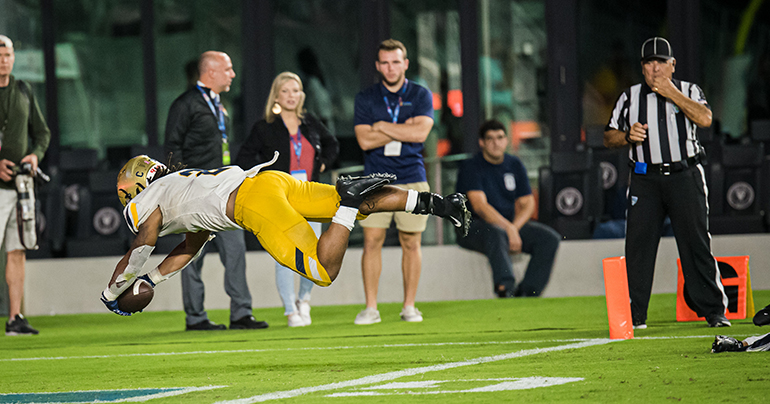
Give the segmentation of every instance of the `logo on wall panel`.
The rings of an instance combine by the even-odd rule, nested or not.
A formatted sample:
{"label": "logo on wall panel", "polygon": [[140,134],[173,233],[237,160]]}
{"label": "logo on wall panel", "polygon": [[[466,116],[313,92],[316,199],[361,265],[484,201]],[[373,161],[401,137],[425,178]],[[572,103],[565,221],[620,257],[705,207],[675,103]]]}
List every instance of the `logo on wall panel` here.
{"label": "logo on wall panel", "polygon": [[72,211],[79,211],[79,195],[80,187],[77,183],[64,187],[64,205],[67,210]]}
{"label": "logo on wall panel", "polygon": [[570,216],[574,215],[580,211],[583,205],[583,197],[579,190],[573,187],[565,187],[556,195],[556,207],[559,212],[566,216]]}
{"label": "logo on wall panel", "polygon": [[109,207],[103,207],[94,214],[93,221],[94,229],[101,235],[106,236],[114,234],[118,229],[121,223],[121,215],[115,208]]}
{"label": "logo on wall panel", "polygon": [[745,181],[739,181],[730,186],[727,192],[727,200],[729,205],[736,210],[745,210],[753,204],[755,197],[755,193],[753,187]]}
{"label": "logo on wall panel", "polygon": [[605,190],[609,189],[615,185],[617,181],[618,177],[618,172],[616,167],[610,162],[603,161],[599,163],[602,174],[602,181],[603,189]]}

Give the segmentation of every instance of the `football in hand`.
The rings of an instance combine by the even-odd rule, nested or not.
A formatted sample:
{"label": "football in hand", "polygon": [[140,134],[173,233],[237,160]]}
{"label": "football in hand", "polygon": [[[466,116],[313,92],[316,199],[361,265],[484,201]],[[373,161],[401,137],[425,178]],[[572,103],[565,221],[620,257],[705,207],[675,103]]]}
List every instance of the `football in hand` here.
{"label": "football in hand", "polygon": [[119,309],[125,312],[132,313],[138,312],[144,309],[151,301],[154,295],[154,289],[148,282],[138,278],[134,284],[120,295],[117,300]]}

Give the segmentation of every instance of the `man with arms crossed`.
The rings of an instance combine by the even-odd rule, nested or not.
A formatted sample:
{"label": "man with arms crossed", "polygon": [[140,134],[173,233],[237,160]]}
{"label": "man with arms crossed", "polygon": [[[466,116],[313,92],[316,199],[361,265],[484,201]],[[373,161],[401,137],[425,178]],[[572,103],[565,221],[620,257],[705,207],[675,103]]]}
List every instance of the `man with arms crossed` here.
{"label": "man with arms crossed", "polygon": [[[382,81],[360,92],[355,98],[355,132],[358,143],[364,152],[365,174],[382,172],[395,174],[398,179],[395,184],[404,189],[429,191],[422,155],[423,145],[433,125],[432,97],[429,90],[405,78],[405,73],[409,65],[406,48],[398,41],[389,38],[380,44],[375,67],[382,77]],[[377,307],[377,296],[379,280],[382,269],[382,249],[391,221],[395,219],[402,251],[402,268],[404,288],[404,304],[400,315],[402,320],[412,322],[422,322],[422,314],[414,306],[421,269],[421,235],[427,225],[427,216],[416,216],[406,212],[392,213],[393,212],[374,214],[361,223],[364,236],[364,246],[362,260],[362,271],[366,300],[366,308],[356,316],[355,323],[361,325],[379,323],[381,319]]]}

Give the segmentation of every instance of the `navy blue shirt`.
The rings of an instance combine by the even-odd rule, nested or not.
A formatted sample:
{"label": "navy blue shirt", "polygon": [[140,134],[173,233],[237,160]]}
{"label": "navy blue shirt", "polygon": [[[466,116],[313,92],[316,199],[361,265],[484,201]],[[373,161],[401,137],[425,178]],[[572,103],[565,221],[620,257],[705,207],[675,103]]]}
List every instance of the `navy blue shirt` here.
{"label": "navy blue shirt", "polygon": [[[515,213],[515,202],[517,198],[532,194],[526,169],[518,157],[506,154],[502,163],[497,165],[487,162],[481,152],[472,158],[463,162],[459,169],[456,191],[463,193],[476,190],[485,192],[488,203],[503,216],[509,220],[513,220]],[[471,204],[469,204],[474,217],[478,216],[473,212]]]}
{"label": "navy blue shirt", "polygon": [[[398,111],[396,123],[403,123],[410,118],[420,116],[427,116],[433,119],[434,115],[431,91],[411,81],[406,81],[404,86],[395,93],[390,92],[382,83],[376,84],[358,93],[355,99],[355,108],[354,125],[371,125],[379,121],[393,122],[393,115]],[[384,156],[384,146],[369,150],[364,152],[364,174],[377,173],[391,173],[397,176],[396,183],[401,184],[427,181],[423,160],[423,143],[402,142],[400,156]]]}

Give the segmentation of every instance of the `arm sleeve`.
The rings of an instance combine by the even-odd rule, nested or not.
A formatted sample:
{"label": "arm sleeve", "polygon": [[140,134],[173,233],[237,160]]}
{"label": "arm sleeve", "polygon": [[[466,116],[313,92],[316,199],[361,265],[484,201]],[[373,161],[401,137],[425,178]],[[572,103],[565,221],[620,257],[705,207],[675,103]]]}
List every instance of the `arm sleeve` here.
{"label": "arm sleeve", "polygon": [[691,83],[689,92],[688,97],[694,100],[699,103],[706,105],[709,109],[711,108],[708,103],[705,96],[704,92],[702,90],[697,84]]}
{"label": "arm sleeve", "polygon": [[413,116],[427,116],[434,120],[434,114],[432,96],[432,92],[426,88],[423,87],[420,92],[418,97],[415,99],[414,112]]}
{"label": "arm sleeve", "polygon": [[608,123],[604,130],[615,130],[626,131],[629,129],[628,120],[628,92],[624,91],[617,99]]}
{"label": "arm sleeve", "polygon": [[517,183],[516,192],[516,198],[526,196],[532,194],[532,192],[526,168],[518,157],[515,161],[515,178]]}
{"label": "arm sleeve", "polygon": [[[38,161],[42,161],[50,142],[51,133],[48,127],[34,95],[30,88],[28,88],[28,93],[30,96],[30,110],[29,123],[30,135],[33,141],[33,146],[31,152],[38,157]],[[25,83],[23,85],[29,85]]]}
{"label": "arm sleeve", "polygon": [[166,124],[164,149],[166,154],[172,153],[171,158],[171,164],[177,164],[184,161],[183,150],[184,139],[189,127],[191,118],[189,105],[180,99],[176,99],[170,108]]}

